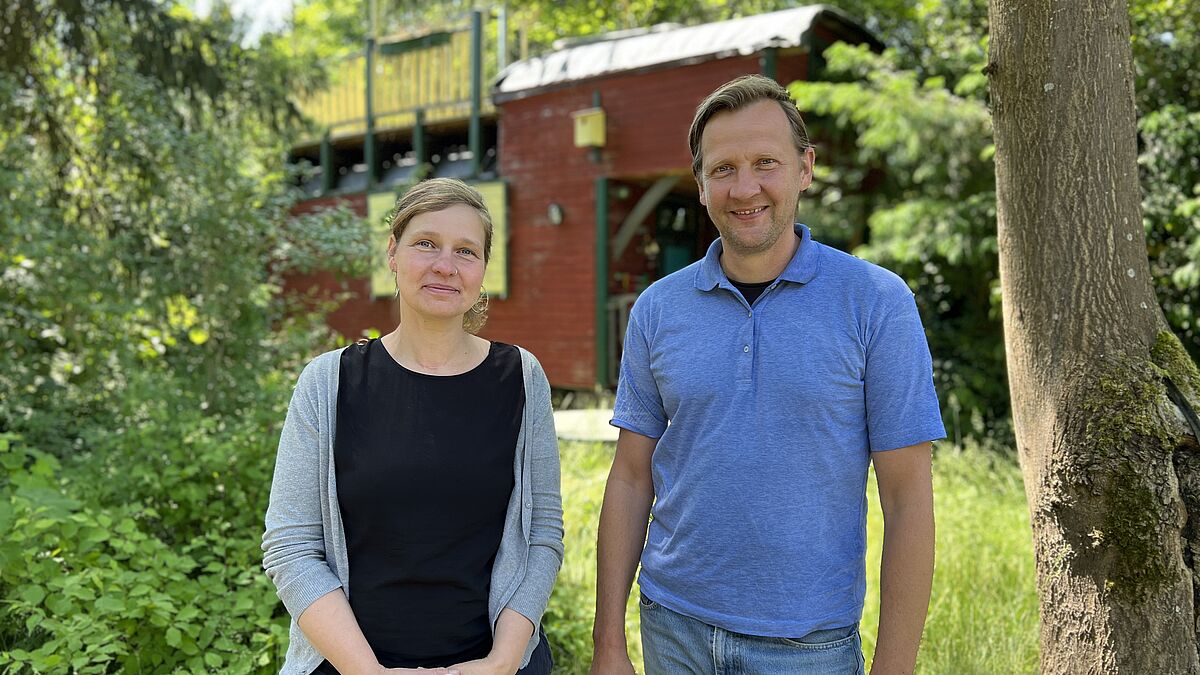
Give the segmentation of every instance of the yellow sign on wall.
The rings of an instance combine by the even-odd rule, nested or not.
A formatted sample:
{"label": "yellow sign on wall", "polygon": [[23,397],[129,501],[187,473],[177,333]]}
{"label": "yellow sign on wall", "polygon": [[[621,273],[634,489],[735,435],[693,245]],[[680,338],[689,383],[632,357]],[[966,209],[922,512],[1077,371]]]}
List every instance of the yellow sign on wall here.
{"label": "yellow sign on wall", "polygon": [[[507,243],[508,237],[506,184],[499,181],[471,184],[483,197],[493,220],[493,237],[491,254],[484,278],[484,285],[489,297],[507,298]],[[399,196],[391,191],[368,194],[368,219],[371,224],[371,239],[374,258],[372,266],[371,287],[373,296],[392,296],[395,291],[395,281],[387,265],[386,244],[391,233],[390,224],[387,219]]]}
{"label": "yellow sign on wall", "polygon": [[604,147],[606,143],[606,116],[603,108],[595,107],[570,113],[574,120],[574,143],[576,147]]}

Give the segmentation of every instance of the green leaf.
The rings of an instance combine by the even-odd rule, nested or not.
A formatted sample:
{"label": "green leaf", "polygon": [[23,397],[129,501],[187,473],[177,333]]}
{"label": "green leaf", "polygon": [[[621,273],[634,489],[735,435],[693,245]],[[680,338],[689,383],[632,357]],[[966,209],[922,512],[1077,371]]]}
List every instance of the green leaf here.
{"label": "green leaf", "polygon": [[10,528],[14,517],[14,510],[11,502],[5,498],[0,503],[0,532],[10,532]]}
{"label": "green leaf", "polygon": [[36,585],[32,585],[24,588],[21,592],[21,599],[32,605],[40,605],[46,596],[46,591],[40,586]]}
{"label": "green leaf", "polygon": [[114,613],[123,612],[126,607],[125,601],[111,596],[105,596],[100,598],[96,601],[94,606],[102,611]]}
{"label": "green leaf", "polygon": [[60,615],[66,615],[71,613],[75,610],[74,603],[71,602],[70,599],[62,595],[50,595],[45,602],[46,606],[53,614]]}
{"label": "green leaf", "polygon": [[180,647],[182,638],[182,634],[180,630],[174,627],[171,627],[167,629],[165,636],[166,643],[170,646],[176,648]]}

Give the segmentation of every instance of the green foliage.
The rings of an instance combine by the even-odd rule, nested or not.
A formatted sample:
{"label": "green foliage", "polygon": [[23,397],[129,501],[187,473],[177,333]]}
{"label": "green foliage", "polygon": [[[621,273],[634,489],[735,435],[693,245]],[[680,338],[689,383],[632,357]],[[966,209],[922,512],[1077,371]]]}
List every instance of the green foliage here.
{"label": "green foliage", "polygon": [[[0,664],[5,672],[78,673],[141,672],[275,672],[286,643],[287,620],[261,567],[259,540],[279,426],[298,362],[329,334],[288,316],[277,294],[281,272],[315,264],[357,272],[365,261],[366,224],[337,211],[288,222],[291,203],[279,126],[287,100],[265,101],[295,65],[268,46],[251,52],[237,46],[238,35],[229,22],[195,22],[171,6],[92,2],[33,2],[0,11],[34,13],[21,19],[31,57],[0,71],[0,389],[0,523],[7,535],[0,547]],[[139,49],[179,54],[147,65]],[[169,32],[158,47],[146,43]],[[62,30],[40,30],[46,21]]]}
{"label": "green foliage", "polygon": [[1128,4],[1133,27],[1132,44],[1136,79],[1135,84],[1140,112],[1146,114],[1173,104],[1192,111],[1200,110],[1200,72],[1195,67],[1195,56],[1200,48],[1200,30],[1195,19],[1200,13],[1200,0],[1133,0]]}
{"label": "green foliage", "polygon": [[[212,21],[200,22],[191,19],[188,10],[171,1],[135,0],[30,0],[0,5],[0,25],[5,25],[5,39],[0,44],[0,72],[6,73],[35,93],[48,93],[65,82],[102,98],[118,92],[107,78],[109,73],[132,73],[162,85],[179,95],[173,103],[195,116],[211,109],[222,115],[237,115],[246,110],[268,120],[278,132],[299,117],[287,94],[320,81],[310,55],[291,53],[286,60],[279,51],[244,49],[240,44],[240,29],[227,13],[216,13]],[[69,146],[73,130],[68,119],[59,114],[47,114],[35,119],[55,145]],[[16,127],[34,120],[16,118]]]}
{"label": "green foliage", "polygon": [[351,278],[369,277],[374,248],[366,221],[343,205],[339,204],[333,207],[288,218],[284,223],[273,256],[276,271],[306,274],[330,270]]}
{"label": "green foliage", "polygon": [[[12,527],[0,553],[0,586],[6,601],[0,617],[0,661],[16,669],[47,673],[173,672],[271,673],[287,641],[286,626],[275,618],[277,602],[273,590],[258,569],[257,513],[242,512],[235,522],[217,523],[207,531],[172,541],[151,534],[162,515],[155,507],[132,500],[105,505],[69,497],[74,481],[95,478],[84,471],[62,472],[57,460],[10,435],[0,439],[0,461],[8,474],[0,492],[0,514]],[[189,513],[191,521],[201,523],[209,518],[202,510]],[[179,479],[171,468],[160,467],[165,480]],[[269,458],[269,451],[259,439],[260,456]]]}
{"label": "green foliage", "polygon": [[[131,375],[140,371],[173,374],[194,403],[216,412],[242,409],[242,382],[252,381],[280,308],[274,297],[279,273],[327,255],[326,267],[361,265],[361,244],[339,256],[334,251],[366,239],[366,224],[335,210],[287,224],[286,212],[293,200],[280,160],[283,141],[274,130],[271,114],[260,114],[230,98],[195,108],[173,85],[138,72],[135,61],[120,57],[129,44],[100,14],[95,26],[97,52],[81,57],[46,36],[36,48],[46,57],[29,65],[34,74],[24,80],[0,72],[0,213],[0,298],[1,388],[8,393],[0,403],[0,429],[20,430],[34,445],[63,454],[80,438],[64,432],[81,416],[103,429],[122,426],[111,414]],[[105,64],[86,77],[92,58]],[[279,254],[295,255],[295,260],[280,262]],[[241,76],[240,66],[226,75]]]}
{"label": "green foliage", "polygon": [[1144,115],[1139,121],[1142,151],[1139,159],[1143,187],[1143,220],[1156,292],[1170,323],[1194,359],[1200,359],[1200,249],[1200,112],[1172,103]]}

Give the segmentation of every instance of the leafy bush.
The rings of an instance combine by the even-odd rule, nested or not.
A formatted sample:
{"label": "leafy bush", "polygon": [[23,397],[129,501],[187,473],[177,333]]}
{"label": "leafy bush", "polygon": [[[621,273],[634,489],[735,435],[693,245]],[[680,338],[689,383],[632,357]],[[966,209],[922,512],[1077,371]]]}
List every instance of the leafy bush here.
{"label": "leafy bush", "polygon": [[286,625],[278,620],[275,592],[258,569],[259,551],[253,514],[246,513],[236,522],[207,522],[207,529],[184,541],[154,535],[163,520],[159,510],[135,500],[107,506],[70,497],[71,481],[89,478],[83,471],[68,478],[57,459],[8,435],[0,439],[0,461],[8,475],[0,493],[2,514],[10,534],[0,551],[0,587],[6,602],[0,617],[0,634],[5,639],[0,662],[42,673],[177,672],[211,672],[266,673],[275,670],[287,638]]}
{"label": "leafy bush", "polygon": [[1143,194],[1143,219],[1146,232],[1151,268],[1157,294],[1167,318],[1183,344],[1195,360],[1200,358],[1200,223],[1200,112],[1189,111],[1179,104],[1170,104],[1144,115],[1139,121],[1142,151],[1139,159],[1143,185],[1150,187]]}
{"label": "leafy bush", "polygon": [[[295,198],[280,160],[285,141],[279,124],[286,101],[273,86],[287,80],[292,61],[240,50],[231,24],[189,21],[167,4],[122,8],[103,0],[54,5],[38,0],[19,6],[15,29],[37,57],[0,70],[0,380],[0,525],[7,534],[0,548],[0,671],[51,673],[178,672],[276,672],[287,640],[285,614],[261,568],[260,539],[278,432],[298,364],[331,335],[307,319],[290,319],[278,293],[280,272],[318,256],[355,274],[365,262],[366,224],[342,211],[317,214],[289,226],[288,211]],[[163,47],[149,63],[139,50],[148,43]],[[28,25],[28,21],[53,21],[54,31]],[[172,67],[197,57],[193,70]]]}

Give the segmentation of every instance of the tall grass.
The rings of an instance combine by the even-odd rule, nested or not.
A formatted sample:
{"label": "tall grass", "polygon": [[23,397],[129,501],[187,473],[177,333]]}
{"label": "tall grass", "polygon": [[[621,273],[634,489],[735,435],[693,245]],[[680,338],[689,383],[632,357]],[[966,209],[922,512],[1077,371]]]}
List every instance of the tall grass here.
{"label": "tall grass", "polygon": [[[944,674],[1032,673],[1038,671],[1038,612],[1030,525],[1020,472],[1014,460],[974,448],[960,449],[944,443],[935,450],[934,467],[935,516],[937,527],[935,578],[917,669],[917,673]],[[872,471],[869,489],[868,542],[868,588],[861,629],[864,650],[869,662],[875,646],[879,595],[878,576],[882,545],[883,524]]]}
{"label": "tall grass", "polygon": [[[565,442],[561,444],[565,556],[555,589],[543,621],[555,653],[555,672],[571,675],[587,673],[590,666],[592,651],[591,632],[595,606],[595,576],[596,534],[605,483],[612,458],[613,444]],[[640,671],[641,649],[636,597],[632,593],[626,611],[626,632],[633,661]]]}
{"label": "tall grass", "polygon": [[[1009,673],[1036,672],[1038,623],[1030,531],[1020,473],[1015,462],[990,452],[942,445],[935,452],[934,473],[937,526],[937,560],[933,592],[917,672],[934,674]],[[612,444],[563,443],[562,452],[566,557],[544,622],[555,650],[556,672],[572,675],[588,672],[595,587],[595,538],[605,479],[611,462]],[[878,612],[878,572],[883,528],[873,476],[869,490],[868,590],[861,630],[868,663],[874,650]],[[627,614],[627,633],[635,666],[640,670],[640,643],[636,605],[631,597]]]}

